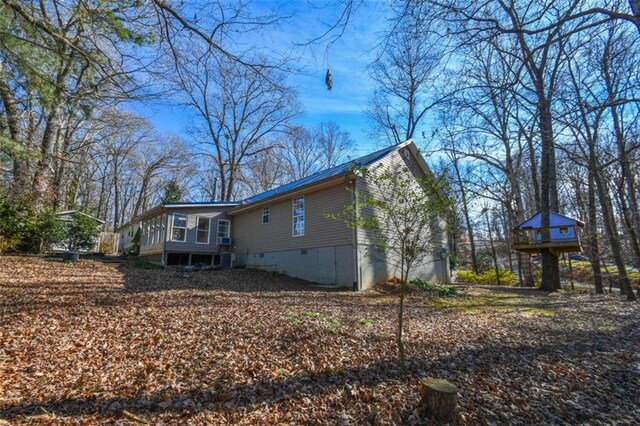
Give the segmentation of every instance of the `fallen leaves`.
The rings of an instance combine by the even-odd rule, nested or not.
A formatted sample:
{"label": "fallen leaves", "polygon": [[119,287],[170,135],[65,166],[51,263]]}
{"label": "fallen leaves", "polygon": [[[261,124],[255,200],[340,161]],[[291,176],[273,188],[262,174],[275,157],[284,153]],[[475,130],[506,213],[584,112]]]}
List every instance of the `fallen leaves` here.
{"label": "fallen leaves", "polygon": [[0,263],[0,418],[13,424],[36,422],[48,424],[98,424],[109,422],[164,424],[312,424],[424,424],[432,421],[419,408],[419,380],[430,375],[448,380],[461,388],[459,422],[468,424],[491,423],[546,423],[637,424],[640,420],[640,369],[638,304],[623,302],[618,297],[560,294],[550,297],[536,291],[512,289],[460,289],[460,297],[432,300],[413,292],[407,309],[406,344],[410,374],[402,377],[395,362],[396,298],[391,294],[319,291],[298,280],[266,272],[238,270],[187,272],[136,269],[127,264],[108,264],[86,260],[72,266],[41,258],[2,257]]}

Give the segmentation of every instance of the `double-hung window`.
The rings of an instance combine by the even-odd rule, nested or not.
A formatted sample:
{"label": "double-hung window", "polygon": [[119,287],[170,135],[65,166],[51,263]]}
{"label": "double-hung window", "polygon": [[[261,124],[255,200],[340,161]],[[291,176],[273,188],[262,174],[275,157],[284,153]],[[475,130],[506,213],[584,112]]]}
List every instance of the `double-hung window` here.
{"label": "double-hung window", "polygon": [[292,228],[292,233],[294,237],[299,236],[303,236],[305,232],[305,201],[304,196],[293,199],[293,203],[292,207],[293,213]]}
{"label": "double-hung window", "polygon": [[197,227],[196,244],[209,244],[210,240],[210,218],[206,217],[197,217],[196,222],[197,220]]}
{"label": "double-hung window", "polygon": [[230,238],[230,221],[228,220],[219,219],[217,223],[217,234],[218,244],[220,244],[222,238]]}
{"label": "double-hung window", "polygon": [[269,223],[270,217],[270,208],[267,206],[262,209],[262,223],[264,224]]}
{"label": "double-hung window", "polygon": [[187,225],[187,215],[177,213],[173,213],[172,222],[171,237],[171,241],[184,242],[186,241]]}

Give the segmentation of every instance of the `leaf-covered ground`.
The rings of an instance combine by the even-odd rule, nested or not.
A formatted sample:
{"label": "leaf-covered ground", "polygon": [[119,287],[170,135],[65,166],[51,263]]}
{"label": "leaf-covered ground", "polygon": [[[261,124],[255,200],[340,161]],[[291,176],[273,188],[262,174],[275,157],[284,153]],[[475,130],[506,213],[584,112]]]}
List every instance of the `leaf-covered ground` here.
{"label": "leaf-covered ground", "polygon": [[494,288],[460,289],[456,298],[434,300],[415,292],[407,309],[406,344],[410,366],[406,377],[396,370],[394,337],[396,297],[380,292],[359,293],[326,291],[297,280],[263,272],[239,270],[190,272],[136,269],[126,264],[109,264],[87,260],[74,265],[35,257],[0,257],[0,419],[11,424],[177,424],[422,424],[431,422],[419,408],[419,379],[430,375],[448,380],[460,387],[459,423],[466,424],[636,424],[640,423],[640,304],[624,302],[617,296],[546,294],[533,290]]}

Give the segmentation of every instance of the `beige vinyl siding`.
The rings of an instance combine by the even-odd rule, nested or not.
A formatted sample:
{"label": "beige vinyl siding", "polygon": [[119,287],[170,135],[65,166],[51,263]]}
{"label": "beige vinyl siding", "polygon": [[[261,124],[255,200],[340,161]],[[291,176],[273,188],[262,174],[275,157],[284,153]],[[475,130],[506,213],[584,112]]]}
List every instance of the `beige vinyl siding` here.
{"label": "beige vinyl siding", "polygon": [[[420,179],[424,179],[425,175],[417,163],[414,156],[409,149],[405,147],[397,151],[391,153],[369,167],[372,168],[380,166],[394,170],[399,171],[406,167],[411,171],[413,175]],[[356,178],[356,189],[360,195],[368,195],[377,198],[382,198],[376,187],[363,178]],[[364,230],[358,229],[358,244],[366,244],[370,243],[370,239]],[[370,216],[376,213],[370,208],[361,208],[360,211],[361,214]],[[407,152],[411,154],[408,159],[403,152]]]}
{"label": "beige vinyl siding", "polygon": [[[232,222],[232,237],[237,254],[279,251],[350,244],[353,242],[353,231],[345,224],[338,220],[326,217],[327,213],[339,213],[343,211],[345,205],[352,201],[352,192],[348,190],[344,183],[317,191],[296,195],[273,204],[269,204],[269,223],[262,223],[262,215],[264,204],[253,209],[235,214]],[[305,226],[304,235],[293,237],[293,199],[302,195],[305,197]]]}
{"label": "beige vinyl siding", "polygon": [[[364,229],[358,229],[357,235],[358,249],[359,279],[362,289],[367,289],[379,282],[401,274],[398,269],[399,259],[395,259],[390,256],[378,253],[372,258],[369,251],[372,240]],[[425,175],[412,152],[407,148],[403,148],[398,151],[392,153],[369,167],[373,168],[379,164],[392,170],[400,171],[403,167],[407,167],[412,174],[418,178],[424,178]],[[416,276],[430,280],[448,281],[448,262],[441,260],[439,256],[428,255],[421,264],[415,264],[412,276]],[[377,198],[382,198],[376,187],[363,178],[356,178],[356,188],[359,195],[367,195]],[[361,208],[360,213],[364,215],[375,215],[374,211],[369,208]],[[442,232],[441,236],[443,246],[446,247],[446,233]],[[438,250],[438,244],[434,243],[434,251]],[[411,153],[408,157],[403,151]]]}
{"label": "beige vinyl siding", "polygon": [[[169,217],[166,247],[166,252],[194,252],[217,253],[219,248],[217,242],[217,219],[230,220],[225,212],[230,207],[194,207],[192,208],[168,209],[167,213]],[[170,241],[171,235],[172,214],[177,213],[187,215],[187,224],[186,241],[182,242]],[[197,229],[197,217],[207,218],[210,219],[210,232],[208,244],[196,243]],[[233,222],[231,225],[231,238],[233,238],[234,232]]]}

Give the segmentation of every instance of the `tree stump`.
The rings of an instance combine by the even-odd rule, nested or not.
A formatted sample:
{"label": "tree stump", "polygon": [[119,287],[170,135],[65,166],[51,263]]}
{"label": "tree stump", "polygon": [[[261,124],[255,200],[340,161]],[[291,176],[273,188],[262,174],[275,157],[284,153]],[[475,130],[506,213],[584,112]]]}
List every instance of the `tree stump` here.
{"label": "tree stump", "polygon": [[428,378],[421,381],[421,391],[422,403],[427,412],[440,422],[453,422],[456,418],[456,411],[458,388],[450,382],[444,380],[432,378]]}

